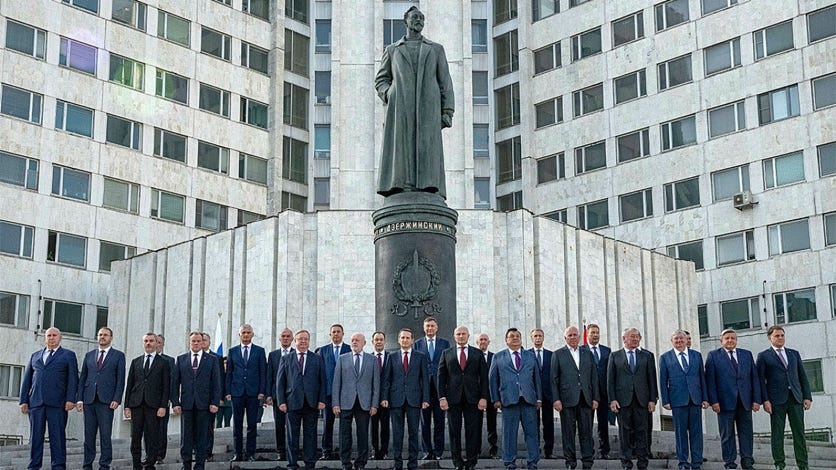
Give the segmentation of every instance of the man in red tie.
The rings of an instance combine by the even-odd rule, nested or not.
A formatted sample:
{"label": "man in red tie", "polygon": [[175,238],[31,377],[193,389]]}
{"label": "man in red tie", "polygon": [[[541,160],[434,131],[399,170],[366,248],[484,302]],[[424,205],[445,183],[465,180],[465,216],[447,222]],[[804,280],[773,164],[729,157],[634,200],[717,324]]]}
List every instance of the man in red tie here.
{"label": "man in red tie", "polygon": [[[383,460],[388,457],[390,434],[390,425],[389,410],[378,407],[378,411],[375,415],[371,417],[371,440],[374,452],[372,458],[376,460]],[[378,372],[382,375],[384,368],[389,359],[389,352],[385,351],[385,334],[381,331],[377,331],[372,334],[373,355],[378,368]]]}

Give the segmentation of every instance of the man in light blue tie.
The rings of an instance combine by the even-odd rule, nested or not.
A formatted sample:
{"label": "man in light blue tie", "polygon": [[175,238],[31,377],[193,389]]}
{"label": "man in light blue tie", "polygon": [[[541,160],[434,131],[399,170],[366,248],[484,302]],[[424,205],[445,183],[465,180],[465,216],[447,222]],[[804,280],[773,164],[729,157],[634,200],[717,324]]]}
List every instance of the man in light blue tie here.
{"label": "man in light blue tie", "polygon": [[421,423],[422,443],[423,451],[422,460],[441,460],[444,449],[445,412],[440,407],[437,386],[438,366],[442,352],[450,347],[450,341],[437,336],[438,326],[436,319],[432,317],[426,317],[423,322],[425,337],[414,342],[414,350],[427,354],[429,365],[430,396],[429,407],[422,410]]}
{"label": "man in light blue tie", "polygon": [[333,439],[335,416],[333,412],[332,394],[334,371],[340,355],[350,352],[350,348],[347,344],[343,343],[344,330],[342,325],[338,324],[333,324],[330,328],[330,334],[331,342],[327,345],[322,346],[315,351],[324,359],[326,378],[326,406],[324,410],[324,425],[322,439],[322,451],[320,459],[334,460],[339,456],[334,452]]}

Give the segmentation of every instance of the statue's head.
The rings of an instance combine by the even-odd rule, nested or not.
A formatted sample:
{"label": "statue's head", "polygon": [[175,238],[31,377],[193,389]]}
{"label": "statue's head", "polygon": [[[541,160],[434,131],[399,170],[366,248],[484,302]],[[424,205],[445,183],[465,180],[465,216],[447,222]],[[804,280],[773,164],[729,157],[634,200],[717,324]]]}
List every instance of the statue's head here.
{"label": "statue's head", "polygon": [[404,14],[404,21],[406,25],[407,30],[411,30],[420,33],[423,28],[425,20],[425,16],[419,9],[417,6],[411,6]]}

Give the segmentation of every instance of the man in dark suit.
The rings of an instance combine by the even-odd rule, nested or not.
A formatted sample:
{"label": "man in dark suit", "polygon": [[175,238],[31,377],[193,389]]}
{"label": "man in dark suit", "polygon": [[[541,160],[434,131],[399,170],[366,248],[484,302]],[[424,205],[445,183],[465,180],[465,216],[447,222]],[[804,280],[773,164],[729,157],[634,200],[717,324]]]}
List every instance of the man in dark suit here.
{"label": "man in dark suit", "polygon": [[272,407],[275,427],[276,448],[278,453],[277,460],[282,461],[287,459],[286,450],[286,414],[279,409],[279,403],[275,400],[277,380],[281,358],[296,351],[292,348],[293,336],[293,332],[288,328],[284,328],[281,332],[279,336],[280,347],[269,353],[267,370],[268,380],[267,396],[265,402]]}
{"label": "man in dark suit", "polygon": [[550,404],[554,401],[552,395],[552,389],[550,385],[549,374],[551,370],[552,351],[544,348],[544,331],[538,327],[530,331],[530,335],[533,346],[529,351],[534,352],[541,375],[542,393],[541,401],[546,405],[541,407],[538,413],[538,418],[542,430],[543,450],[542,456],[546,459],[553,459],[552,455],[554,446],[554,409]]}
{"label": "man in dark suit", "polygon": [[762,393],[764,410],[770,414],[771,432],[771,450],[776,470],[783,470],[785,466],[784,442],[783,438],[786,422],[788,417],[793,438],[794,457],[800,470],[808,469],[808,454],[804,429],[804,411],[810,410],[812,402],[811,388],[798,351],[785,347],[785,332],[781,326],[774,325],[769,328],[767,333],[771,346],[757,355],[757,364],[760,380],[763,385]]}
{"label": "man in dark suit", "polygon": [[325,409],[327,397],[327,381],[324,361],[322,357],[309,351],[310,333],[306,330],[300,330],[295,334],[296,351],[283,357],[280,364],[275,395],[279,408],[287,417],[287,440],[286,444],[288,469],[298,469],[300,430],[303,444],[302,455],[306,470],[314,469],[317,460],[316,443],[317,422],[319,411]]}
{"label": "man in dark suit", "polygon": [[567,468],[574,469],[577,465],[577,457],[575,447],[576,429],[581,449],[581,460],[583,469],[591,469],[594,461],[594,447],[592,430],[593,412],[599,407],[598,394],[598,376],[594,358],[588,348],[579,348],[580,335],[577,327],[571,326],[564,331],[565,346],[557,350],[552,356],[549,387],[553,398],[552,408],[560,413],[563,451]]}
{"label": "man in dark suit", "polygon": [[[368,433],[370,417],[376,414],[380,399],[380,375],[373,355],[363,352],[366,342],[365,336],[359,332],[351,336],[351,353],[340,356],[335,371],[333,385],[333,412],[340,418],[340,454],[343,470],[363,470],[368,461],[369,445]],[[357,456],[352,466],[352,421],[356,427],[357,441]]]}
{"label": "man in dark suit", "polygon": [[708,400],[717,417],[725,468],[732,469],[736,468],[737,449],[735,443],[735,433],[739,444],[740,462],[742,469],[752,469],[754,464],[753,451],[753,427],[752,412],[760,410],[762,388],[753,356],[750,351],[737,347],[737,338],[735,330],[727,329],[721,333],[721,347],[708,353],[705,364],[706,385]]}
{"label": "man in dark suit", "polygon": [[324,423],[322,439],[322,454],[321,459],[335,459],[339,457],[334,450],[333,441],[333,436],[335,417],[333,410],[331,401],[332,395],[332,386],[335,367],[340,355],[350,352],[350,348],[347,344],[343,343],[344,331],[343,326],[339,324],[333,324],[330,328],[330,334],[331,342],[327,345],[319,347],[316,351],[324,360],[327,384],[326,385],[326,407],[323,413],[324,417]]}
{"label": "man in dark suit", "polygon": [[[203,470],[205,463],[208,446],[208,433],[221,398],[221,382],[217,357],[203,351],[203,335],[199,332],[192,332],[189,336],[190,351],[177,357],[175,371],[173,378],[171,399],[174,415],[181,415],[181,458],[184,470],[192,470],[192,462],[195,470]],[[194,451],[194,463],[192,454]]]}
{"label": "man in dark suit", "polygon": [[[112,461],[112,430],[114,410],[121,404],[124,391],[126,366],[124,353],[111,347],[113,335],[111,328],[103,327],[97,332],[98,348],[89,351],[85,356],[82,365],[76,409],[84,414],[84,455],[83,468],[92,470],[96,454],[96,437],[99,433],[101,452],[99,460],[99,469],[108,469]],[[152,452],[151,459],[155,458]]]}
{"label": "man in dark suit", "polygon": [[[377,413],[371,416],[371,439],[374,453],[373,458],[376,460],[384,460],[388,457],[390,437],[390,421],[389,410],[378,406]],[[385,334],[380,331],[375,331],[372,336],[373,354],[378,371],[381,376],[386,365],[389,359],[389,353],[385,351]]]}
{"label": "man in dark suit", "polygon": [[[164,415],[159,421],[160,426],[159,430],[158,449],[156,457],[156,464],[162,464],[167,454],[168,440],[168,425],[170,414],[170,400],[164,405],[165,411]],[[170,372],[174,374],[176,363],[174,357],[164,354],[165,338],[162,334],[156,334],[157,346],[157,355],[168,363]]]}
{"label": "man in dark suit", "polygon": [[503,463],[508,470],[516,469],[518,430],[522,426],[527,453],[527,469],[536,469],[540,457],[537,418],[537,410],[542,406],[540,372],[535,356],[529,351],[523,350],[521,332],[515,328],[509,328],[506,332],[505,339],[508,349],[497,352],[494,356],[489,373],[490,395],[495,409],[502,409],[503,431]]}
{"label": "man in dark suit", "polygon": [[425,337],[414,342],[414,350],[425,354],[428,358],[428,372],[430,391],[429,407],[421,411],[421,428],[423,453],[421,460],[440,460],[444,450],[444,442],[445,412],[441,410],[438,398],[437,380],[438,366],[442,352],[451,346],[449,341],[443,338],[437,337],[438,325],[436,320],[432,317],[426,317],[423,322]]}
{"label": "man in dark suit", "polygon": [[[157,353],[157,335],[148,332],[143,338],[143,347],[145,353],[132,360],[127,379],[124,414],[125,418],[131,420],[131,452],[134,469],[154,469],[159,452],[160,442],[168,437],[159,433],[160,421],[167,413],[171,388],[171,374],[170,363]],[[144,463],[141,458],[143,439],[145,444],[146,458]]]}
{"label": "man in dark suit", "polygon": [[586,326],[588,344],[580,347],[582,348],[589,349],[595,360],[598,378],[598,388],[599,406],[594,412],[597,418],[597,428],[599,440],[599,445],[598,458],[602,460],[609,459],[610,446],[608,433],[610,409],[608,405],[606,376],[607,378],[607,367],[611,350],[608,346],[600,344],[600,328],[597,324],[591,323]]}
{"label": "man in dark suit", "polygon": [[391,355],[384,369],[381,382],[381,407],[389,409],[392,422],[393,439],[392,446],[394,470],[402,470],[403,466],[402,453],[405,419],[408,427],[408,470],[417,470],[419,437],[418,428],[421,410],[429,408],[429,396],[428,360],[427,355],[413,349],[413,332],[406,328],[399,331],[398,337],[399,349]]}
{"label": "man in dark suit", "polygon": [[[486,409],[489,397],[488,368],[479,349],[468,345],[470,334],[466,327],[460,326],[453,332],[456,346],[443,351],[438,365],[438,391],[440,406],[448,415],[448,427],[451,446],[452,460],[457,470],[474,470],[478,459],[481,442],[481,412]],[[463,423],[465,428],[466,459],[462,459],[461,431]]]}
{"label": "man in dark suit", "polygon": [[679,470],[700,469],[703,461],[703,435],[702,410],[708,407],[708,398],[702,357],[700,353],[687,347],[687,337],[684,331],[678,330],[671,335],[672,349],[662,354],[659,361],[659,370],[662,406],[672,412],[675,434],[675,442]]}
{"label": "man in dark suit", "polygon": [[[204,353],[213,356],[216,360],[220,382],[220,389],[221,391],[220,400],[215,404],[220,408],[223,404],[224,399],[227,394],[226,389],[226,373],[222,358],[218,356],[216,352],[211,350],[211,336],[205,332],[201,332],[202,340],[202,346]],[[213,416],[208,423],[207,454],[206,461],[212,461],[214,457],[213,453],[214,445],[215,420]]]}
{"label": "man in dark suit", "polygon": [[[497,458],[498,453],[497,417],[497,409],[493,407],[489,402],[484,414],[486,420],[487,440],[489,447],[488,454],[490,458]],[[494,353],[489,351],[490,339],[486,333],[480,333],[477,338],[477,345],[485,360],[489,371],[493,360]]]}
{"label": "man in dark suit", "polygon": [[53,327],[46,330],[44,337],[46,347],[32,354],[23,375],[20,396],[20,409],[23,414],[28,414],[30,422],[30,460],[28,469],[40,469],[42,465],[45,432],[48,426],[50,439],[51,464],[53,469],[64,469],[66,464],[66,433],[67,413],[75,406],[78,384],[78,366],[76,356],[73,351],[60,347],[62,336],[59,329]]}
{"label": "man in dark suit", "polygon": [[645,469],[648,465],[647,435],[648,413],[654,412],[658,398],[657,376],[653,357],[647,351],[638,349],[641,333],[635,328],[627,328],[622,335],[623,348],[611,354],[609,359],[607,380],[610,409],[618,415],[622,465],[626,470],[633,467],[632,458],[637,458],[639,469]]}
{"label": "man in dark suit", "polygon": [[[255,460],[258,412],[261,407],[261,402],[264,398],[268,380],[267,375],[267,364],[265,350],[261,347],[252,343],[254,332],[252,326],[244,323],[239,329],[240,344],[231,348],[227,356],[226,385],[226,400],[232,401],[233,413],[234,461]],[[245,413],[247,420],[247,438],[246,453],[244,452],[243,437],[243,423]]]}

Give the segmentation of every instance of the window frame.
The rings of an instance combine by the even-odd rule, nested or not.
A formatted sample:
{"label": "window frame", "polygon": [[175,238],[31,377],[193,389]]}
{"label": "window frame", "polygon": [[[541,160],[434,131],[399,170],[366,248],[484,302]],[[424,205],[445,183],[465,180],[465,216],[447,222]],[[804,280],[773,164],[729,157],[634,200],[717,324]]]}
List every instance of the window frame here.
{"label": "window frame", "polygon": [[[760,323],[760,308],[761,310],[760,299],[756,296],[752,297],[748,297],[723,301],[720,302],[720,319],[723,329],[731,328],[738,331],[759,329],[761,328]],[[746,302],[748,316],[747,320],[748,326],[744,327],[738,326],[738,323],[727,323],[725,317],[724,306],[734,303],[738,303],[741,302]]]}
{"label": "window frame", "polygon": [[[745,102],[742,100],[711,108],[707,110],[708,133],[709,140],[725,136],[746,130]],[[716,125],[713,122],[712,116],[720,116],[715,113],[720,113],[726,111],[733,106],[734,109],[734,129],[729,131],[720,131],[720,133],[715,133],[715,129]]]}
{"label": "window frame", "polygon": [[[519,82],[515,82],[504,87],[494,90],[494,101],[496,124],[496,130],[506,129],[521,124],[521,113],[520,86]],[[500,112],[504,111],[503,106],[508,104],[508,116],[504,118],[500,118]],[[505,97],[507,92],[507,102],[503,102]]]}
{"label": "window frame", "polygon": [[[489,105],[490,87],[489,71],[472,70],[472,106]],[[477,82],[480,86],[484,82],[484,90],[479,90],[484,92],[484,95],[477,95]],[[477,80],[477,73],[479,78]]]}
{"label": "window frame", "polygon": [[[521,136],[515,136],[495,143],[496,149],[496,169],[497,173],[496,182],[497,185],[522,179],[522,161]],[[506,156],[503,150],[507,146],[510,152]],[[506,163],[506,157],[510,159]]]}
{"label": "window frame", "polygon": [[[267,76],[270,76],[269,59],[269,50],[260,47],[245,41],[241,41],[241,66]],[[256,52],[264,55],[265,70],[252,66],[252,52]]]}
{"label": "window frame", "polygon": [[[141,191],[139,184],[121,180],[104,175],[103,185],[102,207],[113,210],[134,214],[139,214],[139,202]],[[113,184],[124,185],[125,189],[127,190],[124,208],[114,204],[110,204],[108,199],[105,195],[107,194],[107,184]]]}
{"label": "window frame", "polygon": [[[805,169],[803,151],[801,150],[764,159],[762,162],[764,189],[767,190],[773,189],[806,181],[805,174]],[[779,170],[778,163],[796,158],[799,160],[794,163],[800,163],[801,167],[800,179],[784,182],[779,182]]]}
{"label": "window frame", "polygon": [[314,195],[314,207],[317,209],[326,209],[330,207],[330,177],[313,177]]}
{"label": "window frame", "polygon": [[[560,46],[560,41],[558,41],[533,51],[532,56],[534,71],[534,76],[562,67],[562,62]],[[538,54],[542,54],[550,51],[550,56],[552,65],[550,67],[542,69],[538,68]]]}
{"label": "window frame", "polygon": [[[203,169],[222,174],[229,175],[230,157],[230,149],[207,141],[197,140],[197,167]],[[217,160],[217,165],[215,165],[215,160]]]}
{"label": "window frame", "polygon": [[[613,49],[629,43],[637,41],[644,38],[643,10],[639,10],[630,14],[626,15],[611,22],[612,46]],[[627,23],[627,20],[632,20],[632,33],[633,37],[619,42],[616,36],[616,28],[618,23]]]}
{"label": "window frame", "polygon": [[[240,95],[240,113],[239,122],[265,130],[269,129],[269,105]],[[258,121],[258,116],[263,113],[265,120],[262,126]]]}
{"label": "window frame", "polygon": [[[90,75],[95,76],[98,68],[98,49],[94,46],[69,38],[61,36],[59,42],[59,66]],[[86,49],[88,53],[92,51],[92,70],[83,68],[84,63],[75,63],[73,60],[73,48],[78,48],[83,51]]]}
{"label": "window frame", "polygon": [[[158,127],[154,129],[154,146],[152,154],[157,157],[163,158],[185,164],[188,160],[188,138],[184,135],[178,134]],[[177,139],[178,143],[181,139],[183,143],[182,160],[165,154],[165,150],[171,143],[167,144],[167,135]]]}
{"label": "window frame", "polygon": [[[140,91],[144,91],[145,71],[145,64],[136,60],[113,53],[109,53],[108,76],[108,81],[116,84]],[[130,84],[127,84],[124,76],[125,64],[130,64],[131,71]],[[117,58],[121,63],[116,70],[114,68],[114,58]],[[122,79],[120,80],[113,74],[122,71]]]}
{"label": "window frame", "polygon": [[100,5],[98,0],[96,0],[96,5],[95,9],[88,8],[88,7],[81,4],[82,2],[78,0],[62,0],[62,3],[66,4],[83,11],[96,15],[98,14]]}
{"label": "window frame", "polygon": [[[819,37],[814,37],[811,27],[811,19],[816,15],[825,14],[829,13],[836,17],[836,5],[831,5],[820,9],[807,13],[805,22],[807,29],[808,44],[812,44],[821,41],[825,40],[836,35],[836,25],[834,25],[831,34]],[[828,12],[827,10],[833,10],[832,12]],[[825,22],[827,19],[825,16]]]}
{"label": "window frame", "polygon": [[[87,253],[89,245],[87,237],[61,232],[54,230],[48,230],[48,237],[46,263],[55,264],[82,269],[86,269],[88,258]],[[81,264],[77,264],[66,258],[62,259],[62,245],[67,242],[62,242],[65,238],[70,239],[76,239],[77,242],[82,242],[83,244]],[[54,248],[54,253],[49,250]],[[53,245],[53,237],[55,241]]]}
{"label": "window frame", "polygon": [[[307,25],[309,22],[311,14],[309,0],[286,0],[285,5],[285,16],[299,22]],[[304,12],[300,7],[300,5],[304,5]],[[266,0],[263,0],[268,3],[268,9],[270,2]],[[244,0],[248,2],[253,0]]]}
{"label": "window frame", "polygon": [[[795,49],[794,30],[792,23],[792,19],[789,19],[752,32],[753,42],[753,49],[754,59],[756,62],[782,53],[788,51]],[[769,30],[775,31],[779,28],[786,26],[789,25],[790,31],[790,37],[791,43],[790,47],[771,52],[769,52]],[[762,50],[759,51],[759,43],[760,41]]]}
{"label": "window frame", "polygon": [[[0,228],[12,229],[16,229],[19,240],[16,252],[4,251],[6,243],[0,237],[0,254],[4,255],[33,259],[35,231],[35,227],[3,220],[0,220]],[[0,231],[0,235],[2,235],[3,231]]]}
{"label": "window frame", "polygon": [[[284,85],[283,116],[283,124],[302,129],[307,130],[309,117],[308,108],[308,104],[310,90],[286,81],[285,80]],[[302,115],[298,114],[301,109]],[[299,105],[301,102],[301,107],[294,105]],[[301,92],[302,96],[298,96]]]}
{"label": "window frame", "polygon": [[[651,155],[650,147],[649,128],[643,128],[616,137],[616,148],[617,164],[627,163],[628,162],[641,159]],[[639,144],[639,154],[626,159],[622,152],[622,143],[625,139],[635,137],[633,136],[638,136]]]}
{"label": "window frame", "polygon": [[[231,36],[220,31],[201,25],[201,37],[200,52],[224,61],[229,62],[231,61]],[[220,52],[217,54],[205,47],[207,33],[210,35],[215,35],[219,37],[220,41]]]}
{"label": "window frame", "polygon": [[140,31],[146,32],[147,28],[147,4],[134,0],[126,0],[125,4],[131,3],[131,18],[128,22],[123,19],[115,16],[115,12],[119,9],[119,5],[116,4],[117,0],[113,0],[112,7],[111,20],[123,25],[136,29]]}
{"label": "window frame", "polygon": [[[689,0],[668,0],[654,5],[654,22],[657,33],[663,31],[667,30],[679,25],[691,22]],[[685,7],[685,15],[680,22],[669,24],[668,19],[669,14],[667,6],[684,3]]]}
{"label": "window frame", "polygon": [[[230,118],[230,107],[231,96],[230,92],[207,84],[202,82],[198,82],[199,86],[198,95],[198,108],[204,111],[226,118]],[[217,94],[219,109],[216,111],[210,108],[210,104],[203,99],[207,100],[211,97],[209,93]]]}
{"label": "window frame", "polygon": [[308,143],[285,135],[283,139],[282,164],[282,172],[281,174],[283,179],[305,185],[308,185]]}
{"label": "window frame", "polygon": [[[814,286],[809,288],[795,289],[793,290],[774,293],[772,297],[775,317],[775,324],[782,325],[786,325],[794,323],[807,322],[813,322],[818,320],[817,315],[817,308],[815,290]],[[812,300],[807,304],[812,306],[812,317],[808,317],[799,319],[791,319],[792,311],[789,311],[781,313],[783,305],[792,308],[793,302],[787,302],[788,295],[794,295],[801,294],[812,294]],[[779,297],[781,300],[781,306],[779,306]]]}
{"label": "window frame", "polygon": [[[491,199],[490,195],[491,191],[491,177],[474,177],[474,209],[491,209]],[[480,190],[485,191],[486,198],[484,200],[479,198]]]}
{"label": "window frame", "polygon": [[[269,167],[269,160],[249,154],[243,152],[239,152],[239,178],[258,184],[267,186]],[[264,173],[263,182],[261,177],[256,178],[250,170],[253,166],[252,161],[257,161],[259,165],[264,165]]]}
{"label": "window frame", "polygon": [[[666,254],[670,257],[680,260],[689,261],[695,263],[695,271],[704,271],[705,267],[704,244],[702,239],[699,239],[666,246]],[[681,257],[680,250],[684,247],[695,246],[696,248],[697,244],[700,255],[699,261],[687,258]]]}
{"label": "window frame", "polygon": [[[164,10],[158,9],[158,14],[157,37],[173,43],[187,48],[191,48],[191,21],[187,19],[171,13]],[[186,34],[185,43],[178,38],[172,38],[172,33],[169,29],[169,18],[184,22],[186,29]]]}
{"label": "window frame", "polygon": [[[331,124],[314,124],[314,159],[320,159],[325,160],[331,158]],[[324,143],[319,141],[320,132],[325,132],[324,129],[327,129],[327,136],[328,144],[327,148],[321,148],[320,145]]]}
{"label": "window frame", "polygon": [[[670,213],[701,206],[702,196],[700,188],[700,176],[699,175],[669,183],[668,183],[663,186],[665,205],[665,213]],[[686,183],[690,183],[696,180],[697,198],[697,203],[684,206],[678,207],[677,188]]]}
{"label": "window frame", "polygon": [[[818,168],[819,168],[819,176],[823,178],[836,175],[836,141],[834,141],[818,145],[816,148]],[[823,152],[823,150],[828,151],[829,155]],[[825,162],[826,158],[833,161]]]}
{"label": "window frame", "polygon": [[[809,221],[807,218],[801,218],[768,225],[767,228],[768,252],[770,257],[801,251],[811,250],[811,243]],[[803,225],[806,232],[806,246],[789,247],[785,247],[785,234],[784,230],[794,226],[799,226]]]}
{"label": "window frame", "polygon": [[[557,153],[542,157],[536,160],[537,180],[537,185],[540,185],[566,178],[565,165],[565,152],[559,152]],[[545,173],[550,168],[543,168],[552,161],[554,166],[553,175]]]}
{"label": "window frame", "polygon": [[[560,13],[560,0],[532,0],[532,23],[536,22],[554,15]],[[551,3],[551,13],[543,14],[541,5],[547,5]]]}
{"label": "window frame", "polygon": [[[748,229],[746,230],[715,236],[716,266],[717,268],[751,262],[756,260],[756,253],[757,249],[754,240],[754,229]],[[740,238],[742,242],[742,256],[728,261],[720,261],[721,251],[719,245],[721,241],[730,240]]]}
{"label": "window frame", "polygon": [[[608,199],[607,198],[590,202],[585,204],[579,205],[577,209],[578,227],[584,230],[592,231],[604,228],[610,227]],[[601,206],[606,208],[606,219],[604,224],[592,227],[588,225],[589,217],[589,210],[591,206]]]}
{"label": "window frame", "polygon": [[[636,100],[643,97],[647,96],[646,73],[645,69],[643,68],[636,71],[617,77],[612,80],[613,85],[613,101],[614,105],[618,105],[624,103]],[[626,83],[633,88],[631,91],[635,91],[635,95],[624,99],[619,99],[619,89],[625,88],[619,86],[619,82],[622,82],[631,78],[633,83]]]}
{"label": "window frame", "polygon": [[[813,99],[813,110],[816,111],[828,108],[836,105],[836,72],[820,76],[811,80]],[[822,104],[819,104],[819,98],[817,85],[825,81],[832,82],[830,92],[833,96],[831,102]],[[826,95],[826,90],[825,91],[825,97]]]}
{"label": "window frame", "polygon": [[[0,322],[3,327],[9,328],[24,329],[28,328],[29,320],[29,312],[31,304],[31,296],[14,292],[0,291],[0,298],[5,297],[7,298],[14,297],[13,314],[13,323]],[[3,396],[1,392],[0,396]]]}
{"label": "window frame", "polygon": [[[603,82],[578,90],[572,92],[573,100],[573,117],[579,117],[594,113],[605,109]],[[600,107],[588,110],[585,109],[586,105],[590,98],[585,98],[585,96],[591,96],[591,92],[589,91],[600,88]]]}
{"label": "window frame", "polygon": [[[705,77],[713,76],[742,66],[742,56],[740,47],[741,37],[734,37],[734,38],[714,44],[703,49],[703,55],[704,71]],[[728,52],[728,65],[718,69],[709,70],[709,54],[719,50],[723,50],[722,46],[726,46],[724,51]]]}
{"label": "window frame", "polygon": [[61,333],[65,335],[76,336],[81,336],[83,331],[84,319],[84,304],[75,302],[71,302],[54,299],[44,299],[44,309],[43,324],[42,326],[44,330],[56,325],[55,317],[57,304],[79,307],[80,311],[80,315],[78,321],[78,329],[71,329],[62,324],[60,326]]}
{"label": "window frame", "polygon": [[[10,117],[39,125],[43,124],[43,95],[29,90],[2,83],[0,86],[0,114]],[[10,111],[16,111],[14,108],[10,109],[6,106],[14,106],[7,103],[8,98],[6,94],[7,90],[22,95],[28,95],[27,112],[27,117],[15,114],[10,114]]]}
{"label": "window frame", "polygon": [[[56,100],[56,116],[55,129],[79,136],[93,138],[95,131],[95,110],[69,102],[61,100]],[[89,125],[90,131],[89,135],[78,131],[76,124],[71,124],[69,119],[71,111],[75,116],[82,112],[89,113]]]}
{"label": "window frame", "polygon": [[[490,125],[486,123],[473,123],[473,158],[490,158]],[[477,130],[478,128],[480,132],[484,132],[485,138],[484,140],[486,144],[484,148],[477,147],[477,142],[481,140],[476,138]]]}
{"label": "window frame", "polygon": [[[603,40],[601,32],[601,26],[596,27],[572,36],[570,37],[571,50],[571,62],[574,62],[603,53]],[[592,37],[588,35],[597,32],[598,38],[598,50],[584,54],[584,38]]]}
{"label": "window frame", "polygon": [[[758,115],[758,119],[760,126],[789,119],[800,115],[800,103],[797,83],[771,90],[757,95]],[[776,119],[775,116],[774,102],[775,96],[780,93],[786,93],[785,101],[786,108],[784,108],[786,115]],[[764,112],[769,112],[769,120],[765,120]],[[765,100],[769,107],[764,106]],[[792,113],[797,110],[796,114]],[[797,107],[795,110],[794,105]]]}
{"label": "window frame", "polygon": [[[5,41],[4,45],[7,50],[11,50],[34,58],[38,60],[45,60],[47,45],[47,34],[45,30],[27,24],[7,17],[6,20]],[[27,28],[32,31],[32,53],[15,48],[14,43],[10,44],[10,40],[13,39],[9,27],[11,23],[18,27]]]}
{"label": "window frame", "polygon": [[[563,96],[557,96],[557,97],[538,103],[534,105],[535,111],[535,130],[536,130],[562,123],[564,119],[563,114]],[[540,122],[541,115],[541,111],[547,111],[549,107],[548,105],[551,105],[551,122]]]}
{"label": "window frame", "polygon": [[[644,189],[624,194],[618,196],[619,219],[622,224],[635,221],[652,218],[653,216],[652,188],[646,188]],[[642,206],[642,214],[640,217],[626,218],[624,214],[625,212],[625,204],[628,198],[633,197],[639,195],[641,196]]]}
{"label": "window frame", "polygon": [[[699,142],[696,131],[696,114],[690,114],[692,115],[685,116],[665,122],[660,124],[661,138],[661,151],[666,152],[698,144]],[[683,138],[682,143],[676,146],[674,142],[673,126],[679,122],[680,130],[684,130],[684,123],[690,120],[693,124],[693,141],[686,141],[684,131],[681,137]]]}
{"label": "window frame", "polygon": [[706,0],[701,0],[701,11],[703,16],[705,16],[713,13],[719,11],[730,8],[733,6],[738,4],[738,0],[722,0],[726,5],[719,7],[714,7],[710,10],[706,10]]}
{"label": "window frame", "polygon": [[[90,202],[91,183],[92,177],[91,173],[85,171],[63,166],[52,164],[53,174],[51,190],[51,195],[70,200],[81,201],[88,203]],[[69,173],[78,178],[78,181],[85,180],[86,188],[82,196],[78,197],[66,193],[67,189],[65,186],[65,173]]]}
{"label": "window frame", "polygon": [[[694,82],[693,73],[692,53],[688,53],[660,63],[657,66],[658,91],[660,92],[674,88]],[[680,63],[687,63],[687,71],[688,78],[682,81],[678,81],[677,83],[672,83],[671,78],[671,66]]]}
{"label": "window frame", "polygon": [[[190,78],[163,69],[157,68],[155,75],[155,96],[174,102],[188,106],[189,98]],[[166,95],[166,88],[168,88],[170,80],[176,80],[184,82],[185,84],[184,96],[182,100],[177,97],[178,93],[179,87],[172,88],[173,94],[170,96]]]}
{"label": "window frame", "polygon": [[[142,149],[143,128],[142,123],[138,122],[112,114],[107,114],[105,143],[117,145],[121,147],[139,151],[143,150]],[[111,133],[111,120],[122,122],[119,124],[129,124],[130,128],[129,135],[130,142],[126,145],[115,140],[113,135]]]}
{"label": "window frame", "polygon": [[488,28],[486,19],[471,19],[471,53],[488,53]]}
{"label": "window frame", "polygon": [[[200,199],[195,199],[195,228],[215,232],[220,232],[228,229],[228,215],[229,207],[217,203]],[[206,217],[205,217],[207,209],[216,210],[218,215],[217,220],[218,224],[215,226],[204,225]]]}
{"label": "window frame", "polygon": [[0,169],[10,169],[13,165],[8,162],[4,165],[2,159],[16,159],[21,161],[23,169],[22,179],[22,184],[18,184],[17,180],[14,180],[8,176],[0,173],[0,184],[9,184],[33,191],[38,191],[39,175],[39,169],[40,167],[39,160],[32,158],[7,152],[0,150]]}
{"label": "window frame", "polygon": [[[332,23],[331,19],[316,19],[314,26],[314,53],[331,53],[332,47]],[[322,39],[326,39],[321,37],[321,33],[326,34],[319,27],[327,25],[327,43],[319,41]]]}
{"label": "window frame", "polygon": [[[178,194],[154,188],[151,188],[151,208],[149,216],[153,219],[179,224],[185,224],[185,207],[186,197]],[[162,213],[162,200],[163,196],[168,196],[174,198],[179,198],[181,203],[180,213],[181,215],[181,220],[173,219],[175,218],[164,217]]]}
{"label": "window frame", "polygon": [[[98,270],[101,272],[111,272],[111,264],[113,261],[124,260],[136,255],[136,248],[130,246],[102,240],[100,240],[99,253],[99,263]],[[123,253],[121,258],[115,258],[108,261],[106,267],[102,266],[105,259],[103,255],[103,250],[108,246],[118,249],[122,249]]]}
{"label": "window frame", "polygon": [[304,77],[309,77],[311,67],[310,54],[310,38],[289,28],[285,28],[284,71],[292,73]]}
{"label": "window frame", "polygon": [[[575,175],[579,175],[602,169],[607,168],[608,164],[606,144],[605,140],[600,141],[574,148],[575,166]],[[603,151],[603,165],[598,166],[588,167],[591,164],[587,161],[589,157],[588,153],[593,147],[597,149],[599,146]]]}
{"label": "window frame", "polygon": [[[710,173],[712,188],[712,200],[714,203],[727,200],[731,200],[735,194],[745,191],[749,191],[751,187],[751,179],[749,163],[737,166],[714,171]],[[734,170],[738,171],[738,186],[736,190],[727,195],[721,195],[719,198],[717,191],[716,175],[733,171]]]}
{"label": "window frame", "polygon": [[[494,79],[503,76],[519,71],[519,39],[517,30],[515,29],[493,38],[494,50]],[[500,62],[503,58],[504,52],[507,52],[507,61]]]}

